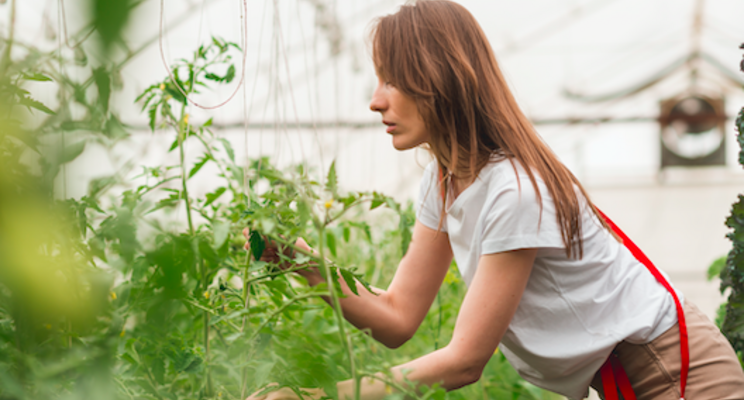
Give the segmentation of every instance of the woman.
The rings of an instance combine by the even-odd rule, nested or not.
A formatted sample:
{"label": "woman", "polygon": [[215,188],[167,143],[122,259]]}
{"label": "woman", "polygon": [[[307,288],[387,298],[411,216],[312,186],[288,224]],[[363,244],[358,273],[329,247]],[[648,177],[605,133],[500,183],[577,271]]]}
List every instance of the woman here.
{"label": "woman", "polygon": [[[690,399],[744,399],[744,375],[731,347],[713,325],[689,302],[684,303],[690,362],[683,362],[686,336],[680,332],[682,305],[681,294],[661,285],[644,264],[645,257],[608,224],[589,199],[579,182],[545,145],[519,109],[499,69],[487,39],[470,12],[450,1],[419,1],[381,19],[372,33],[373,57],[379,81],[369,108],[380,113],[395,148],[401,151],[425,144],[436,160],[427,167],[421,185],[417,217],[409,250],[404,256],[388,289],[376,296],[360,289],[358,297],[344,286],[343,313],[349,321],[389,347],[398,347],[414,334],[435,298],[453,256],[468,286],[451,341],[446,347],[392,369],[393,376],[428,385],[439,381],[445,389],[454,389],[476,382],[497,345],[525,380],[573,399],[585,398],[591,384],[609,399],[618,398],[612,381],[617,381],[626,400],[631,398],[626,379],[639,399],[679,399],[685,392]],[[376,399],[386,396],[385,384],[374,380],[363,380],[362,398]],[[312,286],[324,280],[311,267],[301,272]],[[288,390],[251,399],[295,398]],[[339,393],[351,397],[352,382],[340,382]]]}

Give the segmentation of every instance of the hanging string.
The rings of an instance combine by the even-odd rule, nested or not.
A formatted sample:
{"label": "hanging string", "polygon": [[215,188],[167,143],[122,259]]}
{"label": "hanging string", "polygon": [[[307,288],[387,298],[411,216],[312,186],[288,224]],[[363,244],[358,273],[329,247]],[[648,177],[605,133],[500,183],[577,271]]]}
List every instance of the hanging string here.
{"label": "hanging string", "polygon": [[[61,19],[61,29],[64,36],[64,42],[67,47],[74,50],[78,47],[90,37],[95,30],[95,27],[92,23],[89,30],[75,45],[70,45],[66,20],[66,16],[64,4],[64,0],[58,0],[59,13],[62,15],[57,20]],[[59,20],[58,23],[59,26]]]}
{"label": "hanging string", "polygon": [[[205,106],[198,103],[188,96],[177,82],[173,73],[166,60],[163,47],[164,27],[164,0],[160,0],[159,42],[159,47],[162,63],[168,73],[172,83],[187,100],[189,102],[195,106],[202,109],[209,110],[220,108],[230,102],[238,92],[244,81],[245,75],[245,70],[247,55],[246,47],[247,43],[247,29],[243,30],[242,44],[241,44],[243,56],[242,57],[242,62],[241,77],[237,86],[231,95],[224,101],[214,106]],[[247,0],[242,0],[243,6],[243,15],[247,15]],[[247,22],[247,18],[243,18],[241,22],[244,26]]]}
{"label": "hanging string", "polygon": [[[284,45],[283,35],[278,6],[278,2],[274,0],[274,8],[276,17],[276,21],[278,33],[278,46],[284,59],[284,63],[287,79],[287,85],[289,89],[290,97],[294,113],[296,126],[299,126],[299,119],[296,104],[289,68],[289,64]],[[300,151],[303,162],[307,161],[304,152],[304,147],[300,142]],[[285,134],[286,132],[286,119],[285,122]]]}
{"label": "hanging string", "polygon": [[[312,99],[312,91],[308,89],[308,102],[310,113],[310,118],[312,125],[312,131],[318,148],[320,165],[324,166],[323,148],[321,144],[316,122],[315,110]],[[306,36],[302,24],[300,12],[299,0],[296,8],[300,33],[301,35],[305,69],[309,74],[310,70],[308,61]],[[325,175],[321,173],[321,184],[324,184]],[[315,38],[318,37],[317,26],[315,26],[316,31]],[[315,87],[317,93],[317,75],[316,78],[316,83]],[[313,85],[308,85],[310,89]]]}
{"label": "hanging string", "polygon": [[[246,103],[245,99],[246,93],[246,89],[244,84],[244,105],[243,109],[244,113],[244,143],[246,162],[248,159],[248,132],[249,120],[252,114],[255,93],[257,85],[260,68],[260,59],[263,40],[263,36],[266,17],[267,4],[268,0],[265,0],[262,15],[261,24],[259,32],[258,51],[256,58],[256,64],[252,90],[247,113],[246,112]],[[261,156],[263,151],[262,143],[263,127],[259,128],[259,160],[257,170],[260,170],[262,165],[262,160]],[[244,174],[244,187],[247,195],[248,194],[247,175],[248,168],[246,166]],[[244,25],[245,33],[247,36],[247,25]],[[266,108],[264,108],[264,114],[262,118],[265,120],[265,114]]]}

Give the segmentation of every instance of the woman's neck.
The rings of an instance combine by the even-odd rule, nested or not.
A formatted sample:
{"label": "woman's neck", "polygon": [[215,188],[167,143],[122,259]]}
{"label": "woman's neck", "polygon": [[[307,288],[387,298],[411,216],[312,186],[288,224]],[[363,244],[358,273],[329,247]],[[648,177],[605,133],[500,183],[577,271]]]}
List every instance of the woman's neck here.
{"label": "woman's neck", "polygon": [[450,190],[452,190],[453,197],[456,198],[473,183],[474,180],[470,178],[458,178],[450,174],[449,184],[450,182]]}

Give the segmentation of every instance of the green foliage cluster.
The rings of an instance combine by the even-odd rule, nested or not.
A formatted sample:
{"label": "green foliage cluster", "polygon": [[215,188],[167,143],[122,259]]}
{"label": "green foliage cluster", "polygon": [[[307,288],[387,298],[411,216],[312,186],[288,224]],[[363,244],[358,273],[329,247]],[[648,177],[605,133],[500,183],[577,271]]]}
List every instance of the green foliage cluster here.
{"label": "green foliage cluster", "polygon": [[[721,271],[721,291],[731,288],[726,307],[726,313],[721,325],[721,329],[741,358],[744,351],[744,195],[739,195],[737,202],[732,205],[731,215],[726,220],[726,225],[733,230],[726,236],[732,241],[733,247],[726,259],[726,265]],[[744,108],[742,108],[736,120],[736,124],[738,132],[737,140],[741,148],[739,155],[739,162],[744,166]]]}
{"label": "green foliage cluster", "polygon": [[[709,276],[718,274],[721,280],[720,290],[723,294],[728,288],[730,290],[728,299],[719,312],[718,322],[722,332],[730,341],[744,367],[744,195],[740,194],[737,201],[732,206],[731,213],[725,221],[726,226],[733,230],[726,235],[732,241],[732,248],[727,256],[715,261],[709,269]],[[737,133],[737,141],[740,147],[738,161],[744,167],[744,108],[741,108],[735,122]],[[744,60],[741,67],[744,73]],[[744,50],[744,44],[740,47]]]}
{"label": "green foliage cluster", "polygon": [[[273,382],[291,388],[320,387],[333,397],[337,380],[367,377],[442,346],[450,335],[465,288],[453,266],[435,303],[414,339],[393,352],[344,322],[337,307],[328,307],[321,295],[337,306],[341,293],[338,281],[385,286],[410,242],[414,211],[377,192],[344,192],[338,187],[335,166],[331,166],[321,183],[310,178],[311,172],[301,165],[282,172],[264,158],[240,164],[230,143],[213,132],[211,120],[197,124],[188,117],[186,96],[234,80],[233,54],[241,50],[234,44],[216,38],[173,66],[174,76],[148,87],[138,100],[149,117],[151,130],[169,130],[175,137],[169,151],[179,155],[176,165],[144,166],[138,176],[100,178],[91,182],[87,195],[73,199],[55,189],[67,165],[85,152],[91,142],[109,148],[129,134],[110,106],[122,62],[89,67],[79,47],[74,52],[78,65],[89,73],[83,81],[74,80],[57,68],[55,56],[24,46],[21,59],[10,60],[9,40],[0,72],[0,354],[0,399],[241,399]],[[419,394],[401,387],[410,397],[440,399],[544,399],[556,397],[522,381],[499,353],[490,361],[480,383],[449,393],[437,387],[422,388]],[[134,0],[111,6],[108,1],[90,0],[103,45],[115,47]],[[293,272],[314,260],[327,282],[310,289]],[[258,261],[268,239],[275,242],[286,256],[287,269]],[[199,174],[211,173],[215,187],[202,198],[189,195],[189,181]],[[28,83],[56,86],[58,105],[49,107],[33,97]],[[304,237],[320,254],[305,254],[292,246],[297,237]],[[196,159],[185,158],[184,145],[201,150]],[[242,232],[245,227],[249,233],[248,251]],[[84,110],[72,119],[71,107]],[[403,392],[389,398],[404,398]]]}

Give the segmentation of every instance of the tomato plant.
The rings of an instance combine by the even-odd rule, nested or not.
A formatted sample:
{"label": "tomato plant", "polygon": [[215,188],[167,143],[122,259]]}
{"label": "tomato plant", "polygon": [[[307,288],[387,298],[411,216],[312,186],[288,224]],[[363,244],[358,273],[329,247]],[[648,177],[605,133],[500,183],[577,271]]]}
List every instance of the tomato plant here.
{"label": "tomato plant", "polygon": [[[84,197],[71,198],[54,186],[67,164],[85,152],[88,142],[112,148],[129,134],[109,102],[119,84],[122,62],[88,66],[82,48],[74,48],[75,63],[88,75],[71,79],[58,64],[58,55],[24,47],[24,57],[12,59],[7,48],[0,69],[0,375],[0,399],[64,398],[181,399],[241,399],[273,382],[294,389],[320,386],[333,398],[337,381],[372,375],[444,345],[450,335],[465,288],[453,266],[436,301],[415,337],[400,349],[390,351],[344,321],[338,307],[340,283],[386,286],[410,241],[415,209],[377,192],[345,192],[339,187],[334,163],[321,177],[301,164],[281,171],[267,157],[240,164],[230,142],[213,130],[212,119],[197,124],[187,113],[188,96],[233,81],[237,73],[233,60],[241,50],[236,44],[215,38],[172,66],[173,75],[148,87],[137,100],[148,117],[151,130],[174,135],[169,151],[179,154],[174,165],[142,166],[140,173],[95,179]],[[480,398],[538,399],[552,396],[519,379],[501,354],[494,355],[480,383],[446,394],[440,387],[424,388],[412,397],[461,399]],[[258,261],[268,239],[296,254],[286,258],[287,268]],[[25,86],[30,82],[55,86],[59,103],[55,108],[42,104]],[[317,264],[327,282],[310,288],[293,272],[311,261]],[[189,190],[195,175],[212,173],[213,187],[205,196],[194,197]],[[292,246],[297,237],[304,237],[318,253],[309,255]],[[107,30],[105,44],[113,47],[122,39]],[[106,1],[95,1],[101,21],[106,20]],[[197,158],[186,158],[185,146],[199,151]],[[249,245],[246,251],[242,229],[249,228]],[[329,296],[332,308],[319,297]]]}

